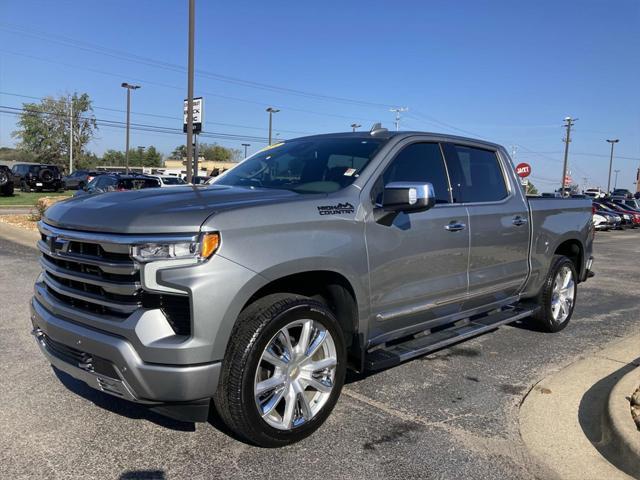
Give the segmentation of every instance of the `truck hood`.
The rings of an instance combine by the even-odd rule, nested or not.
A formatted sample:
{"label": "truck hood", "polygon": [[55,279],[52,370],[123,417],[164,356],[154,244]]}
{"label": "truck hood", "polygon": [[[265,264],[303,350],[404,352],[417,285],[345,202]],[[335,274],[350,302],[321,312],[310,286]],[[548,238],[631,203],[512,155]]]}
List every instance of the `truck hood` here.
{"label": "truck hood", "polygon": [[110,233],[130,234],[194,233],[198,231],[205,220],[218,211],[241,208],[267,203],[275,203],[300,198],[299,194],[285,190],[255,189],[212,185],[204,187],[151,188],[124,192],[113,192],[80,196],[57,203],[47,209],[44,215],[45,223],[62,228]]}

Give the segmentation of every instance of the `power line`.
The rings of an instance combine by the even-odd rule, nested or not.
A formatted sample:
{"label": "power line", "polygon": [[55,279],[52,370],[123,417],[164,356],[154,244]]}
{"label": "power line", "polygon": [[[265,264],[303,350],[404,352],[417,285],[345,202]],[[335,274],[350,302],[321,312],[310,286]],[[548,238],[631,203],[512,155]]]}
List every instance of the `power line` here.
{"label": "power line", "polygon": [[[139,112],[131,111],[131,115],[137,115],[158,118],[183,121],[183,117]],[[259,127],[242,125],[211,121],[207,121],[208,124],[238,128],[257,130],[264,130],[264,127]],[[36,100],[44,100],[44,98],[35,96],[25,95],[2,91],[0,91],[0,95],[5,95]],[[92,106],[93,109],[122,113],[126,113],[126,110],[106,107],[98,106]],[[311,132],[279,129],[279,131],[284,133],[305,134],[311,134]]]}
{"label": "power line", "polygon": [[[252,141],[260,143],[267,143],[267,139],[263,137],[221,133],[221,132],[204,132],[200,133],[202,137],[224,139],[229,140]],[[66,118],[66,114],[29,109],[0,105],[0,112],[16,115],[28,114],[57,116]],[[175,134],[183,135],[182,129],[145,124],[135,123],[131,123],[131,130],[146,131],[158,133]],[[92,117],[81,116],[80,119],[85,120],[95,120],[98,127],[111,127],[126,128],[126,123],[119,121],[103,119]]]}
{"label": "power line", "polygon": [[[352,120],[356,118],[359,120],[374,123],[380,120],[350,115],[344,115],[332,113],[322,112],[294,107],[279,103],[274,103],[262,102],[205,91],[200,91],[201,94],[208,97],[212,97],[255,105],[265,108],[270,105],[290,111],[305,113],[315,115],[339,118]],[[11,55],[22,57],[71,68],[88,71],[99,74],[114,77],[119,79],[124,77],[124,74],[105,71],[88,67],[53,60],[46,58],[11,51],[4,49],[0,49],[0,52]],[[133,81],[164,88],[182,91],[183,87],[175,85],[163,83],[138,77],[126,76]]]}
{"label": "power line", "polygon": [[[68,37],[35,30],[27,27],[0,22],[0,28],[4,30],[15,34],[29,36],[50,42],[61,44],[65,46],[116,58],[127,61],[182,73],[186,71],[185,67],[151,58],[107,48]],[[390,108],[394,105],[323,94],[247,80],[196,68],[196,75],[202,77],[246,87],[309,98],[317,100],[379,108]]]}

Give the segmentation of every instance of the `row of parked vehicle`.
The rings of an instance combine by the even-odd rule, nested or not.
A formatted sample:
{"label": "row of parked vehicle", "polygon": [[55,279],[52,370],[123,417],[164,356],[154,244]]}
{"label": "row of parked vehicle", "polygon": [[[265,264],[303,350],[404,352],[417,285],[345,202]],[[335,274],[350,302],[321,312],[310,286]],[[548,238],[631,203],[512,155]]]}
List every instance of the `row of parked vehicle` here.
{"label": "row of parked vehicle", "polygon": [[630,197],[610,196],[612,197],[598,198],[593,200],[593,222],[596,230],[608,230],[615,229],[636,228],[640,227],[640,200]]}
{"label": "row of parked vehicle", "polygon": [[[132,173],[127,174],[115,172],[92,170],[77,170],[64,177],[57,165],[45,164],[21,163],[15,165],[10,169],[6,166],[0,164],[0,195],[13,195],[15,189],[19,188],[21,192],[77,190],[81,194],[135,189],[142,188],[168,187],[188,185],[184,179],[176,175],[151,175]],[[201,184],[206,183],[212,178],[207,176],[194,176],[191,184]]]}

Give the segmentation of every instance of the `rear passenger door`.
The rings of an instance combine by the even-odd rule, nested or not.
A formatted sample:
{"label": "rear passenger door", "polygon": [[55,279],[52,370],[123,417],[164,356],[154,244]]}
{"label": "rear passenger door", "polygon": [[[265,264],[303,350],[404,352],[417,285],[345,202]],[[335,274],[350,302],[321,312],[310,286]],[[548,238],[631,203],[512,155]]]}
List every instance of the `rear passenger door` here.
{"label": "rear passenger door", "polygon": [[528,209],[519,185],[511,185],[506,169],[512,167],[507,158],[501,158],[499,151],[482,146],[449,143],[443,145],[452,186],[454,202],[465,205],[469,214],[470,255],[469,260],[469,284],[468,299],[462,309],[474,308],[498,302],[516,294],[528,275],[528,256],[529,236]]}

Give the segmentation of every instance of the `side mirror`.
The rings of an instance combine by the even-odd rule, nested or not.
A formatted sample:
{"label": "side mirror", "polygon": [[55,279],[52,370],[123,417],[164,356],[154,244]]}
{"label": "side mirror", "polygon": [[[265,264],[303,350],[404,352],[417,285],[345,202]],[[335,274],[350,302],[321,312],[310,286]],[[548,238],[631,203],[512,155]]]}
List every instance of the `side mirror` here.
{"label": "side mirror", "polygon": [[387,211],[398,212],[406,212],[404,213],[425,211],[431,208],[435,205],[435,195],[432,183],[402,182],[393,182],[388,184],[384,188],[382,202],[382,208]]}

